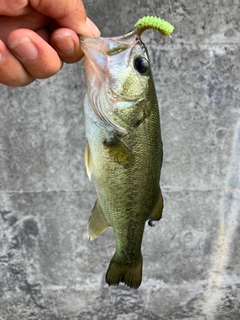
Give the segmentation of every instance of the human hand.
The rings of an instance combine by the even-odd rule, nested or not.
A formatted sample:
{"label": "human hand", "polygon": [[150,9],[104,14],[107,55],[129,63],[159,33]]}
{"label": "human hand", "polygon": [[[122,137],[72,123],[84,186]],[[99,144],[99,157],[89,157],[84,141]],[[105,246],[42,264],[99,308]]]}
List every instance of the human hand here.
{"label": "human hand", "polygon": [[78,34],[88,37],[100,37],[100,32],[91,20],[87,18],[82,0],[17,0],[0,0],[0,83],[10,86],[21,86],[28,85],[36,79],[42,79],[47,78],[57,73],[61,68],[63,62],[70,63],[77,62],[83,57],[83,53],[81,49]]}

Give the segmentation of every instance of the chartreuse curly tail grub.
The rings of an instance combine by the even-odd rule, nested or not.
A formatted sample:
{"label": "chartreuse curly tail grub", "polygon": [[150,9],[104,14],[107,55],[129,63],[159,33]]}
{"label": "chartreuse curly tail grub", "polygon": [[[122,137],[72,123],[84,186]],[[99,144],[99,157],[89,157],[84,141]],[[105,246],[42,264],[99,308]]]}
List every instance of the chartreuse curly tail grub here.
{"label": "chartreuse curly tail grub", "polygon": [[138,31],[139,36],[140,35],[147,29],[153,29],[157,30],[165,36],[170,36],[174,29],[174,28],[171,24],[164,20],[160,18],[152,16],[144,16],[143,18],[139,19],[135,25]]}

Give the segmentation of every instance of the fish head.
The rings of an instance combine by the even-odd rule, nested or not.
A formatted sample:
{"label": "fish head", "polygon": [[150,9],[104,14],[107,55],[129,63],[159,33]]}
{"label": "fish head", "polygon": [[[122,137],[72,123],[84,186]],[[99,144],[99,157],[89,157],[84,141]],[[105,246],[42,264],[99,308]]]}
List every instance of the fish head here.
{"label": "fish head", "polygon": [[140,123],[142,119],[150,113],[150,94],[154,85],[152,79],[150,65],[147,50],[140,38],[138,34],[137,27],[130,32],[123,36],[108,38],[87,38],[81,37],[81,47],[84,53],[84,66],[87,83],[87,92],[89,104],[97,118],[106,126],[119,133],[126,134],[136,123]]}

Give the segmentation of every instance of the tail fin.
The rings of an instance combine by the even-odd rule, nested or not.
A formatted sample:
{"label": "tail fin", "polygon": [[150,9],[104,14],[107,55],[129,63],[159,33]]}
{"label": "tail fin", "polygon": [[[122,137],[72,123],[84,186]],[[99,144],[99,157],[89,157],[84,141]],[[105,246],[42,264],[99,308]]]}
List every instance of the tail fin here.
{"label": "tail fin", "polygon": [[109,286],[116,286],[121,282],[127,285],[128,287],[137,289],[140,286],[142,278],[142,256],[140,251],[138,258],[133,261],[129,263],[122,259],[118,257],[119,256],[115,253],[111,261],[108,269],[106,275],[106,282],[107,282]]}

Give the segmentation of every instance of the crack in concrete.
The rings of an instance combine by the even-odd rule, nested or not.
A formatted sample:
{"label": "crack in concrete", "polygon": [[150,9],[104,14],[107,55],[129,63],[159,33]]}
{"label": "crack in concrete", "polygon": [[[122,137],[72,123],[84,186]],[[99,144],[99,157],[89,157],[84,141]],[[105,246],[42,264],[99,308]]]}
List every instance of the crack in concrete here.
{"label": "crack in concrete", "polygon": [[[203,311],[209,320],[214,319],[219,308],[222,303],[223,293],[222,288],[227,286],[226,280],[227,276],[227,269],[229,265],[231,245],[235,235],[238,224],[236,223],[240,213],[240,200],[238,195],[234,193],[239,192],[240,180],[240,165],[239,161],[240,157],[240,123],[238,123],[235,132],[233,143],[232,161],[228,175],[227,183],[224,196],[221,205],[220,203],[221,218],[216,244],[216,250],[212,259],[212,266],[209,275],[208,283],[203,301]],[[231,186],[233,181],[235,181],[235,185]]]}

